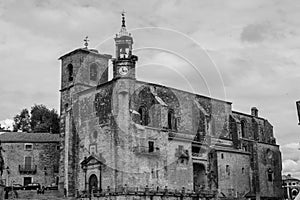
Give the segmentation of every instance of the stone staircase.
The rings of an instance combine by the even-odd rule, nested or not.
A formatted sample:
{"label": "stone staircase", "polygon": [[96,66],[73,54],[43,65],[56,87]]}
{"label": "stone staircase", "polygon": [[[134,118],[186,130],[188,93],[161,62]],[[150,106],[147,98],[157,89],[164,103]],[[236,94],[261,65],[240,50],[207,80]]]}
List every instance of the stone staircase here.
{"label": "stone staircase", "polygon": [[33,190],[29,191],[30,190],[19,190],[17,191],[18,195],[18,198],[15,198],[15,197],[10,191],[9,195],[9,199],[24,200],[71,200],[74,198],[65,198],[64,199],[63,194],[62,195],[59,191],[55,190],[45,190],[44,194],[37,194],[37,192]]}

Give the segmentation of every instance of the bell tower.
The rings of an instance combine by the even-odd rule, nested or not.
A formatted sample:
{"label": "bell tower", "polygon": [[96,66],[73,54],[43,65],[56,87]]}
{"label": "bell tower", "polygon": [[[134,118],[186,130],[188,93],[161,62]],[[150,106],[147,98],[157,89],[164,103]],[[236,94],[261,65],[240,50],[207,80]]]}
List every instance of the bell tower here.
{"label": "bell tower", "polygon": [[127,31],[125,21],[125,12],[123,12],[122,15],[122,23],[120,32],[116,34],[115,40],[116,54],[116,58],[112,60],[113,62],[113,77],[114,79],[119,78],[128,78],[135,79],[135,64],[138,59],[138,57],[132,54],[132,51],[133,39],[130,33]]}

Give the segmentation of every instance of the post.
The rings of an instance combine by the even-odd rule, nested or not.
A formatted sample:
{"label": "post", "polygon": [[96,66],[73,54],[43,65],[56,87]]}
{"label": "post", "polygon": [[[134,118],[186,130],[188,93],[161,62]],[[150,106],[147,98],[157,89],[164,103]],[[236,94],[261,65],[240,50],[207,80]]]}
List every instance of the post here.
{"label": "post", "polygon": [[99,191],[102,192],[102,167],[100,163],[99,170]]}
{"label": "post", "polygon": [[87,166],[85,165],[83,165],[82,168],[85,174],[85,191],[87,191]]}

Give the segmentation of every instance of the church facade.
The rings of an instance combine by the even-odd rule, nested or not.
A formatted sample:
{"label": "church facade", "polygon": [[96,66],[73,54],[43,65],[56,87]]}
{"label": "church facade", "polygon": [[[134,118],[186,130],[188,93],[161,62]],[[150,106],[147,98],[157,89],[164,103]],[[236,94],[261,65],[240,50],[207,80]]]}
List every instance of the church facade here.
{"label": "church facade", "polygon": [[[280,199],[282,195],[281,182],[281,154],[273,134],[273,127],[266,119],[259,117],[257,108],[252,108],[250,114],[233,111],[229,102],[160,85],[136,80],[136,64],[139,58],[132,54],[133,38],[126,30],[125,19],[123,15],[121,31],[115,37],[116,58],[106,54],[101,54],[96,50],[87,47],[77,49],[60,57],[61,63],[61,143],[62,149],[60,159],[60,188],[65,189],[68,196],[73,196],[105,191],[120,188],[136,188],[136,190],[158,190],[163,187],[165,190],[196,194],[203,191],[217,198]],[[113,63],[113,79],[108,82],[108,63],[111,59]]]}

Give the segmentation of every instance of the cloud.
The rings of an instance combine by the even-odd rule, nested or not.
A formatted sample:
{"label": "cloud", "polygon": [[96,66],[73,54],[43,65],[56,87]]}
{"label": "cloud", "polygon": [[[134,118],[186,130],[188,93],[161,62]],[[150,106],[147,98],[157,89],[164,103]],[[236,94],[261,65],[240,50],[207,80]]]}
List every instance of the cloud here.
{"label": "cloud", "polygon": [[282,161],[283,159],[282,166],[282,174],[290,174],[294,177],[300,178],[300,156],[299,151],[300,144],[298,143],[287,143],[289,144],[281,145],[280,148],[282,155]]}
{"label": "cloud", "polygon": [[14,122],[12,119],[6,119],[1,121],[0,122],[1,128],[4,128],[6,130],[11,130],[12,131],[13,130],[13,126]]}
{"label": "cloud", "polygon": [[278,24],[276,24],[276,25],[268,21],[267,21],[259,23],[251,24],[250,24],[246,26],[243,28],[241,33],[240,38],[242,42],[256,43],[260,43],[266,40],[272,40],[276,39],[277,40],[285,37],[285,30],[282,30],[282,25]]}
{"label": "cloud", "polygon": [[262,23],[264,24],[253,24],[245,26],[241,34],[241,39],[242,41],[253,42],[261,42],[267,38],[269,33],[270,33],[270,24],[266,23]]}

